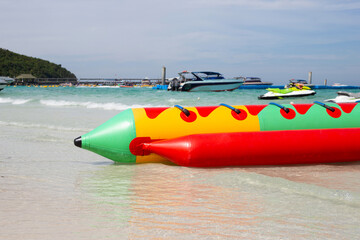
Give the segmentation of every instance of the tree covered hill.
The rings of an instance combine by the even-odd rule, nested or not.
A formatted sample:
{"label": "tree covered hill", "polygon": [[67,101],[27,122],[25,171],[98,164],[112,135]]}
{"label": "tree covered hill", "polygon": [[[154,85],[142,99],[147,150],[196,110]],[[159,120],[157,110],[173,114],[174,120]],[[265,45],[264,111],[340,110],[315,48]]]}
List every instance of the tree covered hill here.
{"label": "tree covered hill", "polygon": [[77,78],[74,74],[57,64],[44,60],[38,58],[30,57],[12,52],[8,50],[0,48],[0,76],[4,76],[15,77],[21,74],[31,74],[37,78]]}

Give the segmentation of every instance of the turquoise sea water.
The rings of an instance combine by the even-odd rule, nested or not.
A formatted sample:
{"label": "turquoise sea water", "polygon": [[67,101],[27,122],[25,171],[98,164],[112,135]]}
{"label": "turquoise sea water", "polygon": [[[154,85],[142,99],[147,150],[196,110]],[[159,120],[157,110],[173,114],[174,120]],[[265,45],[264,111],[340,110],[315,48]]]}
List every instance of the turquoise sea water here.
{"label": "turquoise sea water", "polygon": [[[145,88],[82,88],[68,87],[62,88],[8,87],[0,93],[0,213],[0,239],[356,239],[360,234],[360,162],[350,163],[296,166],[236,167],[209,169],[186,168],[172,165],[159,164],[121,165],[73,145],[73,139],[91,130],[125,109],[135,107],[172,106],[176,104],[185,106],[214,105],[225,103],[233,105],[250,104],[266,104],[270,101],[256,99],[266,90],[236,90],[232,92],[206,93],[192,93],[170,92]],[[315,96],[293,99],[276,100],[277,103],[309,103],[336,97],[337,90],[318,90]],[[307,143],[301,143],[305,152]]]}

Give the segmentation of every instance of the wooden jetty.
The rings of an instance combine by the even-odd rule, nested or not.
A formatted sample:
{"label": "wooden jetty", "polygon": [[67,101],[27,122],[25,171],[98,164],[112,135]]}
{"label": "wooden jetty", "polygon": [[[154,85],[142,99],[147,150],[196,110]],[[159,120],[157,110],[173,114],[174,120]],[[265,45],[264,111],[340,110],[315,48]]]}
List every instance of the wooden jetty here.
{"label": "wooden jetty", "polygon": [[73,78],[16,78],[13,85],[23,86],[36,85],[59,85],[66,84],[77,85],[82,84],[103,85],[107,85],[111,86],[116,85],[132,85],[148,83],[150,85],[160,84],[162,79],[133,78],[123,78],[119,79],[105,78],[79,78],[81,79]]}

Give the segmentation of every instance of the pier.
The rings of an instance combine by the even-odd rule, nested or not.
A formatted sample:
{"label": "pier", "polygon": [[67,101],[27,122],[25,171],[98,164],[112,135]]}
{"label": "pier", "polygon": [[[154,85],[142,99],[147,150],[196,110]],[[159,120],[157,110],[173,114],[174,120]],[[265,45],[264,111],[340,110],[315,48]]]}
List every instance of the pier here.
{"label": "pier", "polygon": [[34,85],[54,85],[69,84],[76,85],[78,81],[78,79],[74,78],[16,78],[14,82],[13,81],[13,85],[23,86]]}
{"label": "pier", "polygon": [[161,84],[162,79],[158,78],[149,79],[145,78],[117,78],[119,79],[111,78],[79,78],[81,79],[73,78],[18,78],[14,81],[13,85],[23,86],[34,85],[61,85],[66,84],[77,85],[81,84],[102,85],[107,85],[111,86],[118,85],[126,85],[147,84],[152,85]]}
{"label": "pier", "polygon": [[162,79],[158,78],[152,78],[154,79],[146,78],[120,78],[116,79],[108,78],[81,78],[78,80],[78,84],[86,84],[105,85],[130,85],[145,84],[152,85],[161,84]]}

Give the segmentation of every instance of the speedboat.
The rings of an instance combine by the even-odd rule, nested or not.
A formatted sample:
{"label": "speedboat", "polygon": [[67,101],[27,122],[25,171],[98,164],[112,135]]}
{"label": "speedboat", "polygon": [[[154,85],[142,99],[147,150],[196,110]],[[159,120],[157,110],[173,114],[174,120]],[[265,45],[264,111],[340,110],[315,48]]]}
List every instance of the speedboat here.
{"label": "speedboat", "polygon": [[13,78],[2,76],[0,76],[0,80],[4,80],[7,84],[10,84],[14,82],[15,80]]}
{"label": "speedboat", "polygon": [[1,76],[0,79],[0,91],[4,89],[5,87],[15,81],[14,80],[14,79],[7,77]]}
{"label": "speedboat", "polygon": [[351,93],[343,91],[341,91],[337,92],[338,96],[336,98],[332,99],[325,100],[326,102],[343,103],[360,102],[360,93]]}
{"label": "speedboat", "polygon": [[0,91],[4,89],[7,85],[7,82],[4,80],[0,79]]}
{"label": "speedboat", "polygon": [[231,91],[237,88],[243,84],[243,79],[225,79],[220,73],[204,71],[205,72],[192,72],[184,71],[179,73],[179,77],[171,79],[169,82],[168,89],[170,91],[193,91],[191,92],[200,91]]}
{"label": "speedboat", "polygon": [[268,88],[266,89],[268,92],[258,97],[260,99],[281,99],[287,97],[300,97],[312,95],[316,94],[316,92],[307,86],[296,85],[288,88],[281,89],[279,88]]}

